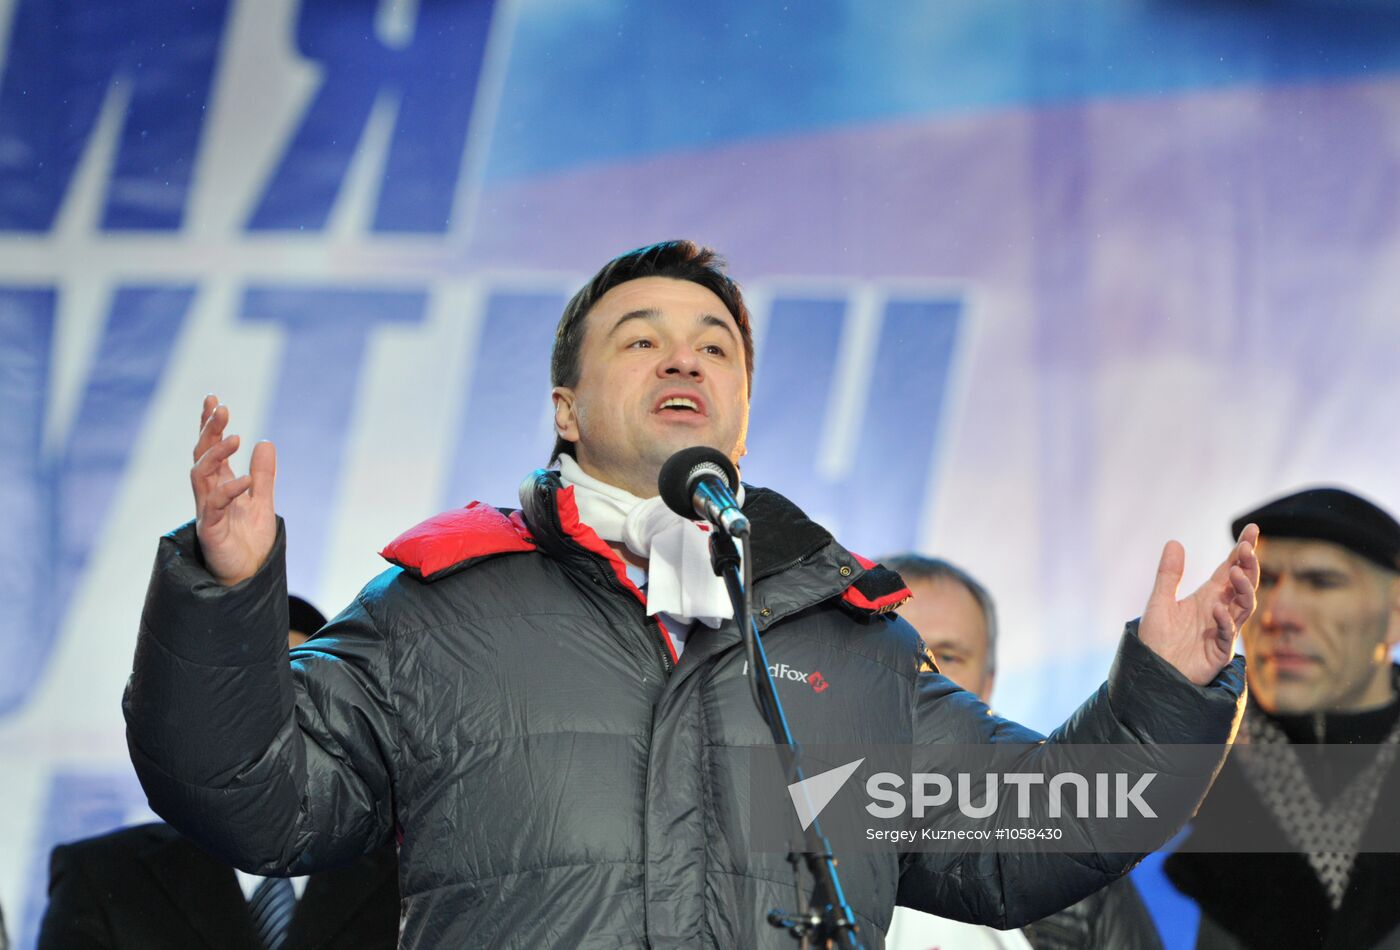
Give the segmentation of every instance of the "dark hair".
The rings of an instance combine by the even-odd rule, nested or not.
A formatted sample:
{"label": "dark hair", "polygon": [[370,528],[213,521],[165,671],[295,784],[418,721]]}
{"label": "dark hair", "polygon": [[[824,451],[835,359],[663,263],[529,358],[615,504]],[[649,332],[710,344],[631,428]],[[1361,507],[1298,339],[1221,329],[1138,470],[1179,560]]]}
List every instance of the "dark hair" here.
{"label": "dark hair", "polygon": [[988,590],[962,568],[945,560],[914,553],[902,553],[880,558],[880,563],[899,574],[906,582],[915,581],[951,580],[960,584],[971,594],[983,613],[987,632],[987,673],[995,673],[998,626],[995,604]]}
{"label": "dark hair", "polygon": [[[741,336],[750,395],[752,391],[753,347],[750,317],[738,285],[723,272],[725,262],[711,249],[687,240],[672,240],[629,251],[608,262],[566,305],[557,327],[551,358],[551,386],[575,387],[581,374],[580,356],[587,315],[600,299],[614,287],[632,280],[649,277],[663,277],[691,281],[713,292],[723,303],[735,322]],[[573,444],[557,436],[551,459],[563,454],[574,455]]]}

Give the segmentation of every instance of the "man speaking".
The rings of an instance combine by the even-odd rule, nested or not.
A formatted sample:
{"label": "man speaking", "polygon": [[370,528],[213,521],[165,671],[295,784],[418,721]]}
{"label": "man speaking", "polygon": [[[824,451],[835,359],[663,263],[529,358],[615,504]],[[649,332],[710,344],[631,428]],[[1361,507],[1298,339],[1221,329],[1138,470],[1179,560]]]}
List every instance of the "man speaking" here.
{"label": "man speaking", "polygon": [[[743,676],[744,652],[722,584],[709,573],[703,528],[670,512],[656,495],[659,468],[678,449],[709,444],[737,461],[743,454],[753,359],[749,317],[739,291],[710,251],[681,240],[635,250],[608,263],[566,306],[553,347],[552,374],[558,467],[526,478],[518,512],[475,504],[433,518],[399,536],[382,552],[395,566],[372,581],[308,647],[286,650],[285,531],[274,511],[275,448],[258,443],[246,476],[232,472],[228,408],[206,398],[191,473],[197,517],[161,540],[124,707],[132,758],[155,811],[208,848],[250,872],[299,874],[352,860],[399,836],[404,947],[790,947],[790,938],[764,921],[768,908],[792,905],[793,875],[783,856],[749,849],[747,748],[770,741]],[[927,667],[917,632],[888,612],[908,594],[898,576],[849,552],[777,492],[749,486],[740,502],[752,523],[752,602],[770,662],[822,673],[826,688],[779,683],[794,735],[800,742],[905,744],[1035,742],[1032,731],[989,715],[981,703]],[[1244,670],[1231,658],[1234,635],[1253,608],[1257,568],[1252,525],[1204,586],[1177,600],[1185,552],[1168,544],[1141,623],[1125,633],[1108,680],[1049,741],[1225,744],[1238,715]],[[879,946],[895,904],[1007,928],[1045,916],[1115,879],[1136,856],[1118,855],[875,852],[844,855],[839,872],[867,945]],[[1204,794],[1214,768],[1196,776]]]}

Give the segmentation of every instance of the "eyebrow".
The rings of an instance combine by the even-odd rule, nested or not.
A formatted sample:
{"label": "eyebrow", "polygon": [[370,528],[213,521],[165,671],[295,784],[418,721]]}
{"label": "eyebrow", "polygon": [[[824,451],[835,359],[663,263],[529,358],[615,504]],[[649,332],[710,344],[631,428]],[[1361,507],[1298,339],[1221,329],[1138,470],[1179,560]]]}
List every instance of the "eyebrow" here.
{"label": "eyebrow", "polygon": [[611,337],[626,323],[633,320],[653,320],[660,316],[660,312],[654,308],[647,308],[628,312],[618,319],[607,335]]}
{"label": "eyebrow", "polygon": [[724,330],[730,336],[732,340],[736,338],[733,330],[728,322],[711,314],[706,313],[700,317],[702,323],[707,326],[714,326]]}
{"label": "eyebrow", "polygon": [[[618,319],[607,335],[611,337],[626,323],[633,320],[654,320],[661,316],[661,312],[654,308],[645,308],[628,312]],[[735,334],[729,323],[723,319],[708,313],[700,315],[700,322],[706,326],[718,327],[726,332],[734,340]]]}

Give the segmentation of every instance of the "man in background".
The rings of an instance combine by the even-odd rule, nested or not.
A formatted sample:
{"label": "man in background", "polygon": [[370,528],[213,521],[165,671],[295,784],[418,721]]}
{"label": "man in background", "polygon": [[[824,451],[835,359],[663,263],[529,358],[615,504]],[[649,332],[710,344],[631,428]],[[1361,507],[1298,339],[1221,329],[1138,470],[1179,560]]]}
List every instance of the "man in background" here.
{"label": "man in background", "polygon": [[[1391,651],[1400,638],[1400,523],[1376,505],[1340,488],[1313,488],[1275,500],[1236,520],[1237,526],[1253,520],[1261,528],[1259,609],[1242,630],[1247,659],[1249,698],[1236,747],[1202,806],[1188,838],[1165,863],[1166,877],[1202,911],[1196,946],[1205,950],[1275,947],[1360,948],[1400,946],[1400,853],[1362,849],[1383,840],[1394,842],[1400,789],[1400,696]],[[1296,749],[1320,745],[1363,747],[1329,757],[1330,769],[1306,771]],[[1252,853],[1228,853],[1230,837],[1245,828],[1258,845]],[[1338,841],[1352,843],[1345,851],[1334,850]],[[1328,851],[1308,844],[1328,840]]]}
{"label": "man in background", "polygon": [[[1123,877],[1102,890],[1060,912],[1015,931],[995,931],[898,907],[887,944],[888,950],[922,950],[934,946],[983,947],[1007,950],[1029,946],[1035,950],[1072,950],[1076,948],[1109,947],[1119,950],[1160,950],[1161,944],[1151,919],[1130,879]],[[941,559],[914,554],[901,554],[882,558],[883,563],[900,574],[914,596],[899,611],[919,633],[942,674],[989,705],[996,676],[997,619],[995,603],[985,587],[960,567]]]}
{"label": "man in background", "polygon": [[[38,941],[39,950],[114,950],[118,948],[207,947],[223,950],[351,950],[355,948],[394,948],[397,944],[399,909],[396,854],[391,844],[345,868],[297,878],[264,878],[238,871],[214,858],[165,823],[151,823],[56,847],[51,858],[50,898]],[[288,643],[292,649],[304,643],[326,624],[324,616],[304,599],[290,595]],[[0,932],[0,950],[6,945]]]}

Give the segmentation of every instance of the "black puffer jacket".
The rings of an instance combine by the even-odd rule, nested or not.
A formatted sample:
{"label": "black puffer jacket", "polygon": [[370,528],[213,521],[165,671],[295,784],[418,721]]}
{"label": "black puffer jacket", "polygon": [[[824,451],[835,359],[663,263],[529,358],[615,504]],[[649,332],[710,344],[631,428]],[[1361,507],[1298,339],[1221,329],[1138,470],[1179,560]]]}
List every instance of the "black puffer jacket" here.
{"label": "black puffer jacket", "polygon": [[[283,540],[259,575],[224,589],[203,569],[192,525],[162,538],[124,706],[131,756],[155,810],[181,830],[243,869],[300,872],[355,859],[399,829],[404,947],[790,947],[791,940],[762,921],[767,908],[792,904],[792,873],[781,855],[753,853],[746,845],[748,747],[769,741],[748,694],[736,626],[694,634],[677,666],[610,549],[579,521],[571,494],[552,473],[538,473],[522,487],[523,514],[476,506],[438,517],[401,537],[388,552],[405,565],[378,576],[319,636],[287,658]],[[823,673],[827,689],[784,679],[779,685],[797,739],[811,743],[976,743],[1037,740],[934,672],[920,671],[921,646],[909,624],[881,612],[900,596],[898,578],[850,554],[780,495],[751,488],[744,508],[754,523],[754,600],[771,662]],[[1127,868],[1131,855],[1087,862],[1069,854],[856,854],[842,860],[843,883],[871,947],[879,947],[895,903],[1001,927],[1022,925],[1080,899]],[[1244,679],[1238,660],[1209,687],[1196,688],[1128,633],[1107,683],[1053,736],[1053,741],[1223,743],[1232,728]]]}

